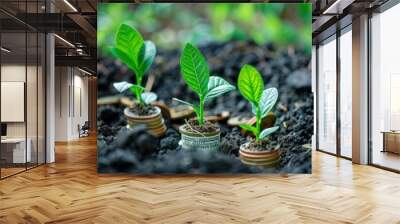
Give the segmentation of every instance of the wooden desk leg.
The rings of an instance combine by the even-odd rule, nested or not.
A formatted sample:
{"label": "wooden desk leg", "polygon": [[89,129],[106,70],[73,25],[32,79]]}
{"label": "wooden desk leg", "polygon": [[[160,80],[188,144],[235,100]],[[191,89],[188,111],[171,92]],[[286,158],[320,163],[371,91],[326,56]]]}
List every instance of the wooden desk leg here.
{"label": "wooden desk leg", "polygon": [[383,133],[383,150],[380,152],[386,152],[386,149],[385,151],[386,147],[386,135],[387,134]]}

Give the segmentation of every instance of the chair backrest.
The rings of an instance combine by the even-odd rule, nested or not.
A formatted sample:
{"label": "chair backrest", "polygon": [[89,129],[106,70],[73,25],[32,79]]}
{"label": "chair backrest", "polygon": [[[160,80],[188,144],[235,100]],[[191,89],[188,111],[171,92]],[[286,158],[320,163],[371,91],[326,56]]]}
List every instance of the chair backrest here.
{"label": "chair backrest", "polygon": [[82,129],[89,129],[90,127],[90,125],[89,121],[85,121],[84,126],[83,124]]}

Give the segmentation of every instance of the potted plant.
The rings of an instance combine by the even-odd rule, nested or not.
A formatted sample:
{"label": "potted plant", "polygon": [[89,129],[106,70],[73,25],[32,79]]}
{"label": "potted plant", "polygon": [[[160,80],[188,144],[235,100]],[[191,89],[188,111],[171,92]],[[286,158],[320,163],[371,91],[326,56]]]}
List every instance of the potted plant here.
{"label": "potted plant", "polygon": [[150,68],[154,60],[156,52],[156,46],[150,41],[144,41],[143,38],[139,32],[133,28],[123,23],[118,29],[115,40],[115,46],[110,49],[113,55],[124,63],[134,72],[136,83],[120,82],[113,84],[116,90],[122,93],[128,90],[134,93],[135,98],[133,106],[129,108],[125,108],[124,113],[129,127],[133,127],[137,125],[146,124],[149,132],[157,137],[162,135],[165,133],[166,129],[160,108],[150,104],[157,99],[157,94],[150,92],[146,92],[142,84],[142,80],[144,75]]}
{"label": "potted plant", "polygon": [[205,120],[205,114],[204,107],[207,102],[220,95],[235,89],[235,87],[220,77],[209,75],[209,68],[204,56],[202,54],[199,49],[188,43],[184,48],[180,61],[180,69],[184,80],[189,87],[198,95],[199,99],[198,104],[194,104],[174,98],[174,100],[183,103],[192,107],[196,115],[196,119],[192,119],[188,121],[184,125],[180,126],[179,131],[181,134],[181,139],[180,143],[183,149],[193,149],[218,150],[220,142],[220,129],[218,125]]}
{"label": "potted plant", "polygon": [[279,164],[280,156],[279,147],[271,145],[268,137],[280,128],[277,126],[272,127],[262,130],[262,119],[267,116],[270,111],[272,110],[278,99],[278,92],[276,88],[269,88],[264,90],[264,82],[259,72],[253,67],[249,65],[244,65],[241,70],[238,79],[238,87],[240,92],[243,96],[246,99],[252,104],[252,112],[256,118],[255,126],[248,124],[244,124],[240,125],[241,128],[253,133],[255,137],[241,146],[239,152],[242,162],[249,165],[264,166],[275,166]]}

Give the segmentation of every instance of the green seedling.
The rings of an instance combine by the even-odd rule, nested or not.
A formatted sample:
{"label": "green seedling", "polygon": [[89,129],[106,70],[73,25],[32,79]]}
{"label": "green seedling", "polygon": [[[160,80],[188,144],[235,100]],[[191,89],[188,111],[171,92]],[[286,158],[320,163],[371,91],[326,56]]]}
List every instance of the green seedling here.
{"label": "green seedling", "polygon": [[139,32],[135,29],[123,23],[119,28],[116,35],[115,42],[115,46],[111,48],[111,51],[115,57],[122,61],[125,64],[134,72],[136,79],[136,83],[134,84],[126,82],[122,82],[114,83],[114,87],[120,92],[123,92],[129,89],[129,90],[135,94],[136,101],[140,105],[149,104],[157,99],[156,94],[151,92],[144,92],[144,88],[142,85],[142,81],[144,74],[148,71],[152,64],[154,60],[156,53],[156,48],[153,42],[149,41],[145,41]]}
{"label": "green seedling", "polygon": [[219,77],[215,76],[210,76],[209,68],[207,62],[205,58],[202,54],[199,49],[188,43],[184,48],[183,53],[180,59],[180,69],[184,80],[189,87],[197,94],[199,98],[199,104],[194,104],[180,100],[175,98],[173,99],[177,101],[190,106],[193,108],[196,114],[199,125],[205,125],[205,120],[204,107],[205,103],[216,97],[235,89],[235,87],[223,79]]}
{"label": "green seedling", "polygon": [[262,119],[268,115],[268,114],[273,108],[277,101],[278,97],[278,92],[276,88],[269,88],[264,90],[264,83],[262,78],[259,72],[253,67],[249,65],[244,65],[241,70],[239,75],[238,82],[238,87],[240,92],[246,100],[247,99],[251,104],[252,106],[252,112],[256,117],[256,126],[245,124],[240,125],[240,127],[251,132],[255,135],[257,141],[263,140],[280,128],[277,126],[261,130],[261,125]]}

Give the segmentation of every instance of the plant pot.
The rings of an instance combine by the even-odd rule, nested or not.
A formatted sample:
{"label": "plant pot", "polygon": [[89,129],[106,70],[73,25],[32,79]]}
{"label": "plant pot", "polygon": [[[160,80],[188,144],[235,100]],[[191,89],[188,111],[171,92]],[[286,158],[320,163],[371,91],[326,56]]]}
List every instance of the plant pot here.
{"label": "plant pot", "polygon": [[155,114],[140,116],[131,112],[130,108],[125,108],[124,113],[125,116],[127,120],[128,125],[128,128],[132,128],[139,125],[145,124],[149,133],[157,137],[164,135],[167,129],[164,123],[164,120],[161,114],[161,110],[160,108],[155,106],[156,112]]}
{"label": "plant pot", "polygon": [[247,149],[248,144],[250,143],[246,143],[242,145],[241,146],[239,152],[240,158],[242,162],[243,163],[247,165],[259,166],[268,167],[275,167],[279,165],[280,157],[280,153],[279,148],[269,151],[251,151]]}
{"label": "plant pot", "polygon": [[210,150],[217,150],[219,149],[220,141],[220,129],[217,130],[213,132],[203,133],[194,132],[188,131],[185,129],[186,125],[187,124],[180,126],[179,131],[181,134],[181,139],[179,143],[182,147],[184,149],[189,149]]}

